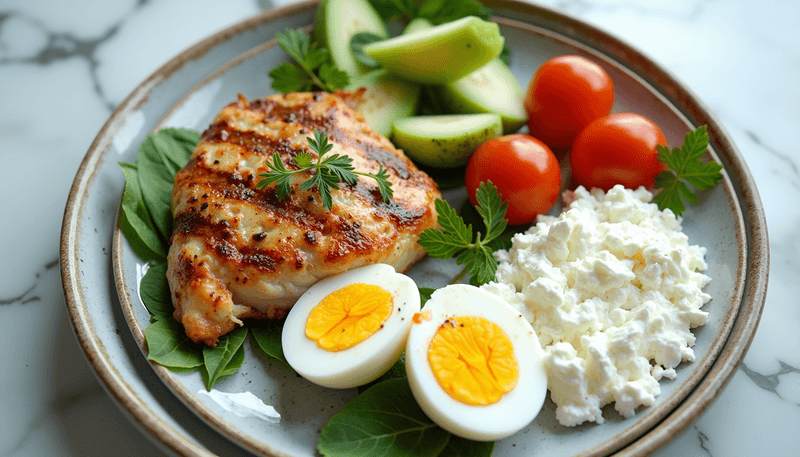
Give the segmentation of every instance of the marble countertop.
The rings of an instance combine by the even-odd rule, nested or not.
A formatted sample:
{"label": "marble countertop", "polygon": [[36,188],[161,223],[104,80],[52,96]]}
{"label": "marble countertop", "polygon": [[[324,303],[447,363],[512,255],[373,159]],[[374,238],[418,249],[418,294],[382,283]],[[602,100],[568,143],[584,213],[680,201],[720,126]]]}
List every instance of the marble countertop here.
{"label": "marble countertop", "polygon": [[[0,341],[4,349],[0,353],[0,456],[163,455],[163,451],[136,428],[98,382],[75,337],[68,317],[59,272],[59,235],[68,192],[81,160],[108,116],[136,85],[176,54],[202,38],[269,7],[268,0],[194,1],[183,0],[53,1],[6,0],[0,4],[0,138],[2,213],[0,224]],[[797,305],[800,245],[797,226],[800,221],[800,175],[800,42],[795,29],[800,20],[800,2],[789,0],[752,1],[748,0],[544,0],[537,3],[562,11],[604,29],[636,47],[678,77],[706,103],[735,141],[756,180],[769,227],[771,262],[769,292],[759,328],[744,361],[720,396],[697,420],[655,455],[716,456],[796,455],[800,446],[800,316]]]}

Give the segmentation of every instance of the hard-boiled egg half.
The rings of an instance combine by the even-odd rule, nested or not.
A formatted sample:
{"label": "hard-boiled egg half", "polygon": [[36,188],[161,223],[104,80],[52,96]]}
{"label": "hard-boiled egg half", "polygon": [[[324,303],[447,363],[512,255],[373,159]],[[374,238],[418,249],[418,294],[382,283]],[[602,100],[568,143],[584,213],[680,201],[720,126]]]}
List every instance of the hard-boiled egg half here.
{"label": "hard-boiled egg half", "polygon": [[456,284],[437,290],[414,320],[406,346],[405,366],[413,394],[423,411],[438,425],[454,434],[468,439],[486,441],[503,438],[519,431],[534,419],[542,407],[546,393],[547,381],[543,360],[543,351],[533,328],[513,307],[499,297],[476,287],[464,284]]}
{"label": "hard-boiled egg half", "polygon": [[395,271],[391,265],[377,264],[354,269],[319,281],[300,297],[287,316],[282,332],[282,347],[288,363],[303,377],[322,386],[336,388],[351,388],[368,383],[386,372],[397,360],[404,348],[413,316],[420,311],[420,300],[418,288],[412,279]]}

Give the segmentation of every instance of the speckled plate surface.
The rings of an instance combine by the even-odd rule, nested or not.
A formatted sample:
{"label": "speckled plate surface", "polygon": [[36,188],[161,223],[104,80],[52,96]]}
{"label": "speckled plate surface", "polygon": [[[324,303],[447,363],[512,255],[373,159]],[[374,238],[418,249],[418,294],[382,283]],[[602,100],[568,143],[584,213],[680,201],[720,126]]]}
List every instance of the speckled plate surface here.
{"label": "speckled plate surface", "polygon": [[[67,303],[80,343],[105,387],[137,424],[169,450],[180,455],[232,454],[244,450],[263,455],[314,455],[319,430],[356,392],[324,389],[288,374],[257,356],[248,346],[245,364],[237,374],[215,386],[222,392],[250,392],[282,413],[281,423],[274,425],[248,412],[233,413],[206,395],[199,373],[174,373],[146,361],[143,331],[149,319],[136,291],[143,267],[116,228],[116,216],[124,181],[116,162],[133,162],[139,145],[146,135],[166,125],[203,130],[219,109],[241,93],[251,98],[272,94],[266,72],[285,58],[273,39],[276,31],[312,25],[317,2],[306,2],[263,13],[208,38],[176,57],[143,82],[116,110],[96,138],[78,172],[69,197],[62,230],[61,269]],[[609,406],[605,410],[606,424],[565,428],[556,423],[553,403],[548,400],[535,422],[516,435],[497,442],[494,455],[565,455],[648,454],[690,424],[716,397],[743,358],[757,326],[765,298],[768,266],[767,234],[763,211],[753,180],[729,136],[699,100],[669,74],[628,45],[599,30],[554,11],[517,1],[488,2],[512,52],[512,70],[524,86],[541,62],[557,54],[579,53],[601,63],[613,78],[617,92],[614,111],[634,111],[649,117],[661,126],[670,144],[680,144],[687,129],[706,124],[711,138],[710,155],[725,166],[723,182],[687,211],[683,225],[691,243],[706,246],[711,284],[704,289],[714,297],[704,308],[711,316],[708,324],[696,330],[695,362],[680,365],[677,380],[662,382],[662,393],[653,407],[639,409],[635,417],[623,421]],[[449,263],[427,259],[408,272],[420,285],[437,287],[449,282]],[[447,192],[447,197],[455,206],[464,198],[462,190]],[[106,253],[113,246],[112,262]]]}

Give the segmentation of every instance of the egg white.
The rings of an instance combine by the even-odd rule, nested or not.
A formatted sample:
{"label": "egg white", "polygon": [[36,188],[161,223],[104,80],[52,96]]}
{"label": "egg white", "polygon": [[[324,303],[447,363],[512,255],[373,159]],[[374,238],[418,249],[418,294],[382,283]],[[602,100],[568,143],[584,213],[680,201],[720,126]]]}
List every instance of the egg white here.
{"label": "egg white", "polygon": [[[535,418],[543,405],[547,388],[547,378],[543,362],[543,351],[536,335],[529,323],[513,307],[497,296],[476,287],[464,284],[454,284],[436,291],[425,305],[422,314],[430,313],[430,320],[423,319],[413,324],[407,341],[405,364],[410,386],[419,405],[429,418],[449,432],[467,439],[486,441],[499,439],[513,434],[525,427]],[[464,404],[452,398],[438,383],[428,361],[429,346],[437,330],[447,319],[459,316],[478,316],[494,322],[505,332],[513,346],[519,369],[519,376],[515,387],[497,402],[490,405],[480,406]]]}
{"label": "egg white", "polygon": [[[398,359],[404,348],[413,315],[420,311],[420,300],[418,288],[412,279],[395,271],[391,265],[376,264],[354,269],[319,281],[300,297],[287,316],[282,332],[282,347],[287,361],[298,374],[319,385],[334,388],[350,388],[365,384],[377,378],[388,370]],[[323,349],[304,334],[308,315],[326,296],[339,289],[355,283],[361,283],[378,286],[389,292],[394,300],[391,313],[380,329],[363,341],[350,348],[334,352]]]}

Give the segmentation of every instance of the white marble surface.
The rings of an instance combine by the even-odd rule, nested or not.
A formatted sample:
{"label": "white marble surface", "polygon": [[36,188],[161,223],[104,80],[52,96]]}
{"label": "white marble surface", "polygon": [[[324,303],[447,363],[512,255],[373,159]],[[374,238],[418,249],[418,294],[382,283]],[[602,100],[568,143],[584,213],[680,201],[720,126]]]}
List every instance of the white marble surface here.
{"label": "white marble surface", "polygon": [[[65,307],[58,266],[58,250],[61,221],[70,185],[84,154],[114,107],[141,81],[178,52],[202,38],[261,10],[268,1],[150,0],[91,1],[3,0],[0,6],[0,192],[3,196],[0,224],[0,387],[0,456],[80,455],[160,455],[162,451],[134,426],[97,381],[74,336]],[[538,3],[569,13],[606,30],[643,51],[689,86],[716,114],[739,147],[757,183],[765,209],[770,236],[771,268],[767,302],[758,331],[744,362],[722,394],[699,419],[660,450],[656,455],[709,456],[796,455],[800,450],[800,316],[797,305],[800,244],[797,227],[800,222],[800,49],[796,27],[800,20],[800,2],[790,0],[547,0]]]}

